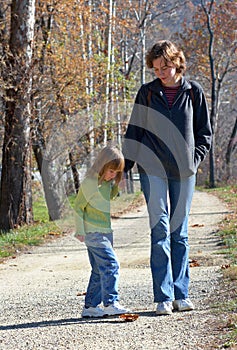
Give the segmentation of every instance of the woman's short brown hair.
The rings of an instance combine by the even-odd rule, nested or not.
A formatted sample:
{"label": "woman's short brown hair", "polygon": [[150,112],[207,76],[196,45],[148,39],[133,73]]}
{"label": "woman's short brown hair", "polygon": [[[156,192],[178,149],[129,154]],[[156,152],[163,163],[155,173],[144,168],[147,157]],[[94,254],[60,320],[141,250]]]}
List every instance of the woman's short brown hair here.
{"label": "woman's short brown hair", "polygon": [[147,67],[149,68],[153,68],[153,61],[159,57],[163,57],[166,63],[167,62],[172,62],[176,67],[176,72],[179,76],[183,75],[186,69],[186,60],[183,51],[177,48],[171,41],[167,40],[163,40],[158,42],[147,52],[146,59]]}

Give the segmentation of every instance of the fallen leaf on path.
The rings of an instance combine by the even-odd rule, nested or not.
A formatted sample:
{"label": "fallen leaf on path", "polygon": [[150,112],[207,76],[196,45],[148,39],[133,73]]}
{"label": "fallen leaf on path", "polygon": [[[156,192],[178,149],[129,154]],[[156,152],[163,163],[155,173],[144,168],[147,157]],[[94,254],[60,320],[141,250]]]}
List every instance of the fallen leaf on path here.
{"label": "fallen leaf on path", "polygon": [[204,227],[204,224],[194,224],[190,227]]}
{"label": "fallen leaf on path", "polygon": [[122,319],[126,322],[132,322],[138,319],[139,315],[137,314],[131,314],[127,313],[129,314],[123,314],[118,317]]}
{"label": "fallen leaf on path", "polygon": [[227,265],[221,265],[221,269],[226,269],[230,268],[230,264],[225,264]]}
{"label": "fallen leaf on path", "polygon": [[59,232],[51,231],[47,234],[53,236],[57,236],[61,234]]}
{"label": "fallen leaf on path", "polygon": [[81,292],[77,293],[77,296],[82,296],[86,295],[86,292]]}
{"label": "fallen leaf on path", "polygon": [[194,259],[190,261],[189,264],[190,267],[196,267],[200,266],[200,265],[197,260],[194,260]]}

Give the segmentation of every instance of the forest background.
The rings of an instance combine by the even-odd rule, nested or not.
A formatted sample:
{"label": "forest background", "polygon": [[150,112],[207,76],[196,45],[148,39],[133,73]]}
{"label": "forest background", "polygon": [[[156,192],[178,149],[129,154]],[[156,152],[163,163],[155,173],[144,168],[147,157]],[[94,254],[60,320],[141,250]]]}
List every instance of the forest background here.
{"label": "forest background", "polygon": [[67,209],[67,199],[69,195],[77,192],[83,175],[93,159],[98,149],[109,143],[121,144],[136,93],[141,84],[154,79],[153,71],[145,69],[145,52],[158,40],[170,39],[183,49],[188,62],[187,77],[197,81],[203,86],[209,105],[211,122],[214,134],[212,149],[208,157],[199,169],[197,181],[212,188],[223,183],[235,183],[237,174],[236,146],[237,142],[237,105],[236,98],[237,78],[237,30],[236,25],[237,5],[235,0],[150,1],[146,0],[133,1],[61,0],[0,0],[0,56],[1,80],[0,89],[1,179],[0,202],[0,230],[5,231],[34,221],[32,206],[32,194],[37,178],[43,189],[50,220],[62,219]]}

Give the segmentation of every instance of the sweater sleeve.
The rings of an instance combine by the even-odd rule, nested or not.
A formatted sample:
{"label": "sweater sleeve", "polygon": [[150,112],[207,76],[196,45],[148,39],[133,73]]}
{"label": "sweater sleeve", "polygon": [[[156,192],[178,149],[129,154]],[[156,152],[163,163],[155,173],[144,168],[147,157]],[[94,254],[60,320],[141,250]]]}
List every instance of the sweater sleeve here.
{"label": "sweater sleeve", "polygon": [[75,207],[74,205],[75,213],[75,221],[76,231],[75,236],[80,235],[85,235],[84,222],[84,212],[87,205],[92,195],[93,191],[93,183],[90,183],[87,179],[82,182],[82,183],[79,189],[75,202]]}

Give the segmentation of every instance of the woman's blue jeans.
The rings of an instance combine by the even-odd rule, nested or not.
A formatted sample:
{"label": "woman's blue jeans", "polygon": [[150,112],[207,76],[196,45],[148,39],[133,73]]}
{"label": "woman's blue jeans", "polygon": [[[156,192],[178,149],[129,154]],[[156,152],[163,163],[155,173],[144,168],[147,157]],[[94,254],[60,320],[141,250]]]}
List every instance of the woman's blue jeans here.
{"label": "woman's blue jeans", "polygon": [[117,258],[113,249],[113,234],[111,233],[106,234],[100,233],[87,233],[85,239],[85,243],[87,247],[88,254],[90,263],[92,268],[89,283],[87,289],[85,300],[85,307],[95,307],[103,302],[104,306],[108,306],[118,300],[118,290],[119,268],[119,263]]}
{"label": "woman's blue jeans", "polygon": [[154,301],[157,302],[170,301],[188,298],[189,277],[189,255],[188,232],[188,219],[196,180],[195,175],[178,180],[170,179],[165,179],[155,176],[140,174],[141,187],[145,197],[147,205],[151,230],[151,253],[150,260],[153,283]]}

